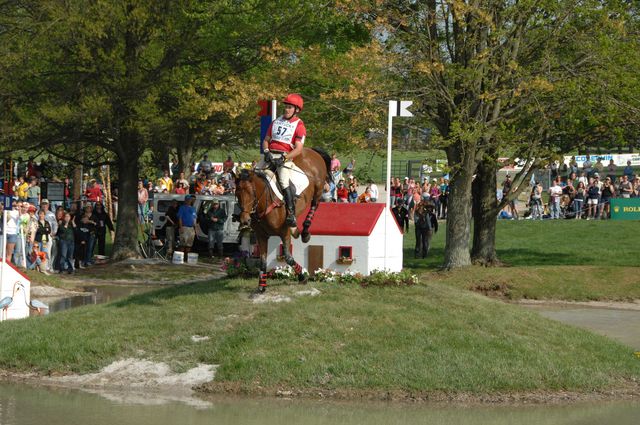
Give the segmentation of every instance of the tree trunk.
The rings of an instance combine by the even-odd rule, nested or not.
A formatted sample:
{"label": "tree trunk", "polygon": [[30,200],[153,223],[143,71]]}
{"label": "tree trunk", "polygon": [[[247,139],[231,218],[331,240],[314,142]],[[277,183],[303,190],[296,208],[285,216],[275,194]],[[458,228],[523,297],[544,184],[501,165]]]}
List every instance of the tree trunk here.
{"label": "tree trunk", "polygon": [[469,266],[471,262],[469,249],[471,214],[471,186],[476,165],[475,154],[475,145],[471,146],[468,142],[461,142],[447,148],[447,154],[449,163],[452,168],[450,183],[450,194],[448,200],[446,238],[446,242],[443,267],[447,269]]}
{"label": "tree trunk", "polygon": [[117,261],[138,256],[138,234],[137,189],[139,162],[139,156],[136,142],[132,142],[118,157],[119,198],[116,233],[113,249],[113,259]]}
{"label": "tree trunk", "polygon": [[180,170],[184,172],[187,180],[191,174],[191,165],[193,158],[193,142],[191,132],[187,131],[185,135],[185,139],[182,143],[178,143],[176,148],[178,157],[179,165]]}
{"label": "tree trunk", "polygon": [[475,178],[472,185],[473,206],[472,211],[474,224],[472,249],[471,256],[473,264],[479,264],[487,266],[500,265],[495,248],[495,240],[498,208],[498,204],[496,195],[497,187],[497,179],[496,175],[498,167],[495,162],[490,159],[481,161],[478,165]]}

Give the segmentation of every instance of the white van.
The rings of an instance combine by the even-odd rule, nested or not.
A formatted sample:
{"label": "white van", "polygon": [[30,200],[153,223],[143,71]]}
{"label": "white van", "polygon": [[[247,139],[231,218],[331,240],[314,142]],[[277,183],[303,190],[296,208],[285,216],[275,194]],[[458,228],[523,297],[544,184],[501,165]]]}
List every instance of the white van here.
{"label": "white van", "polygon": [[[209,195],[195,195],[195,201],[194,206],[196,209],[198,218],[202,217],[207,214],[212,205],[212,201],[215,199],[219,200],[221,208],[225,210],[227,214],[227,219],[224,226],[224,237],[223,242],[226,244],[238,244],[238,223],[232,221],[232,216],[239,213],[239,207],[236,207],[236,200],[235,195],[221,195],[217,196]],[[164,229],[166,222],[166,212],[174,200],[178,201],[179,205],[183,205],[186,195],[174,194],[156,193],[153,199],[153,224],[156,235],[164,235]],[[208,235],[201,229],[199,225],[196,225],[196,237],[199,242],[207,243],[208,239]]]}

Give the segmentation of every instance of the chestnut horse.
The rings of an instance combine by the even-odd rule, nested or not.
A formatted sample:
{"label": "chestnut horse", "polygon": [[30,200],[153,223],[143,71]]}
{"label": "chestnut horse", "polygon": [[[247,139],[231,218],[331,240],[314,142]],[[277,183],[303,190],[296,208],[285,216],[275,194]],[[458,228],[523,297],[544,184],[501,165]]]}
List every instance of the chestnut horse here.
{"label": "chestnut horse", "polygon": [[[281,238],[286,263],[293,267],[300,281],[304,281],[306,277],[302,272],[302,267],[295,260],[288,249],[292,235],[297,238],[300,234],[297,228],[291,229],[285,224],[286,214],[285,204],[277,198],[267,181],[265,175],[258,170],[253,171],[242,170],[236,178],[236,196],[240,210],[240,226],[250,226],[255,233],[259,249],[261,262],[258,292],[265,292],[267,284],[266,261],[268,241],[269,236],[277,236]],[[301,154],[292,161],[305,173],[309,180],[309,185],[297,199],[296,204],[296,218],[309,207],[309,211],[304,221],[301,234],[303,243],[308,242],[310,238],[309,229],[325,184],[331,181],[330,164],[331,159],[327,153],[317,148],[304,148]]]}

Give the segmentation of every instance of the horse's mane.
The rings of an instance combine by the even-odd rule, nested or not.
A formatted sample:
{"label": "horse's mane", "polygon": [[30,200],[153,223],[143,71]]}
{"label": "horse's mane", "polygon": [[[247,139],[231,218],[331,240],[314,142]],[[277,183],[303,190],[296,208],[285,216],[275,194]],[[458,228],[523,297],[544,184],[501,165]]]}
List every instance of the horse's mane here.
{"label": "horse's mane", "polygon": [[332,184],[333,180],[333,176],[331,172],[331,158],[328,154],[327,152],[320,148],[314,147],[311,149],[313,150],[319,154],[323,159],[325,163],[326,167],[327,175],[327,182]]}

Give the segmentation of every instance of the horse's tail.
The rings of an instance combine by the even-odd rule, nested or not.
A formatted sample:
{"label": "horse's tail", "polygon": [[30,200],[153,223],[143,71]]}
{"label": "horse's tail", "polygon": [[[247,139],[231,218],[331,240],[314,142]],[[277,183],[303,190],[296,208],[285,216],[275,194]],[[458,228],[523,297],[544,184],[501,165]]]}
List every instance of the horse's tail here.
{"label": "horse's tail", "polygon": [[320,148],[314,147],[311,149],[313,150],[319,154],[323,159],[325,163],[326,167],[327,175],[327,182],[331,183],[332,181],[333,183],[333,177],[331,171],[331,158],[327,152]]}

